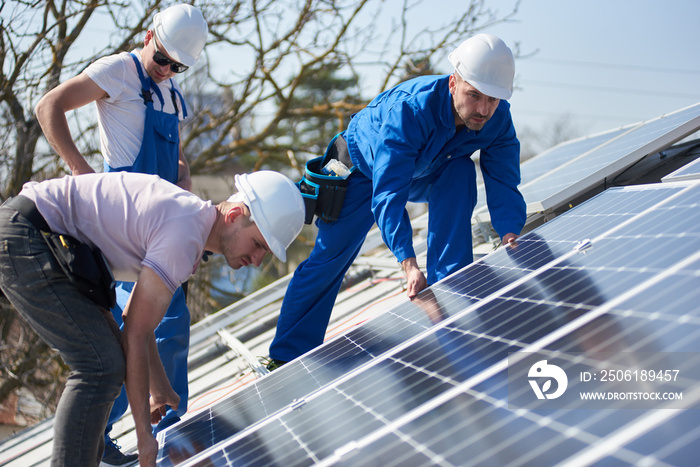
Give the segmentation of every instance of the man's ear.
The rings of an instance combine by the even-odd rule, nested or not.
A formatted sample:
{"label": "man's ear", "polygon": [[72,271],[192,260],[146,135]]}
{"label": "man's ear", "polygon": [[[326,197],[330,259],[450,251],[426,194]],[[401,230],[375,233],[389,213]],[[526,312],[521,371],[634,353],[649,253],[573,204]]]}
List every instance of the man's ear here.
{"label": "man's ear", "polygon": [[450,94],[453,95],[454,95],[454,91],[456,86],[456,80],[455,73],[452,73],[449,77],[448,85]]}
{"label": "man's ear", "polygon": [[242,215],[246,214],[245,213],[242,207],[238,205],[234,205],[236,206],[231,207],[226,213],[224,217],[225,223],[232,223],[236,220],[235,219]]}
{"label": "man's ear", "polygon": [[144,39],[144,47],[148,45],[151,40],[153,40],[153,36],[154,34],[152,30],[150,29],[148,29],[146,35]]}

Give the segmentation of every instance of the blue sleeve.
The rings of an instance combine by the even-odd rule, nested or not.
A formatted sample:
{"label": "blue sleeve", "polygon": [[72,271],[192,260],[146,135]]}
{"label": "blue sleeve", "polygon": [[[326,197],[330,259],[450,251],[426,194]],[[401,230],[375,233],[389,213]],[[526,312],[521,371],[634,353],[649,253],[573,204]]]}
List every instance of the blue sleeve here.
{"label": "blue sleeve", "polygon": [[402,100],[393,104],[389,111],[384,114],[382,124],[377,137],[378,144],[374,145],[373,190],[372,209],[375,220],[381,232],[384,242],[400,262],[415,255],[412,242],[412,228],[406,208],[417,159],[430,130],[427,126],[429,119],[419,115],[417,110],[412,107],[409,101]]}
{"label": "blue sleeve", "polygon": [[492,226],[501,238],[508,233],[520,234],[526,219],[526,205],[522,195],[517,188],[520,181],[520,145],[509,112],[507,112],[507,117],[503,119],[502,125],[494,142],[486,148],[481,150],[480,157],[480,164],[483,176]]}

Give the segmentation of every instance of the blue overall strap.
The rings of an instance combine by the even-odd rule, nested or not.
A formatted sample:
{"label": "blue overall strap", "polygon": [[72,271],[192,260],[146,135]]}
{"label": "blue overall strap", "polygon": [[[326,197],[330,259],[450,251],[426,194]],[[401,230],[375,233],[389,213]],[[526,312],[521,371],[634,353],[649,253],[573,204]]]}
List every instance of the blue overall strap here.
{"label": "blue overall strap", "polygon": [[105,171],[125,171],[158,175],[162,178],[175,184],[178,180],[179,168],[179,119],[177,114],[170,114],[154,108],[152,96],[152,91],[156,92],[163,105],[162,93],[150,77],[146,78],[136,56],[132,53],[132,57],[134,61],[142,88],[145,109],[144,132],[139,152],[130,166],[116,167],[111,167],[105,163]]}
{"label": "blue overall strap", "polygon": [[139,61],[136,56],[132,51],[131,57],[135,64],[136,68],[142,87],[142,98],[144,99],[144,103],[147,107],[149,102],[153,102],[152,98],[152,94],[151,90],[155,91],[155,92],[159,99],[162,109],[164,105],[164,100],[161,92],[157,85],[153,81],[150,77],[145,77],[143,73],[140,61]]}
{"label": "blue overall strap", "polygon": [[171,87],[171,96],[173,103],[175,107],[176,113],[178,108],[176,101],[176,94],[179,99],[182,107],[183,119],[188,117],[186,105],[183,97],[181,93],[175,88],[174,83],[172,79],[170,79]]}

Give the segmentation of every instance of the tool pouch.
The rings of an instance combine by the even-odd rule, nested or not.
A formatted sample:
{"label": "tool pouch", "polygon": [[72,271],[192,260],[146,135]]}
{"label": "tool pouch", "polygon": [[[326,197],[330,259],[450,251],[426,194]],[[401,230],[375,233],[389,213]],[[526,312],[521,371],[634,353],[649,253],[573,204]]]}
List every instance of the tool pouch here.
{"label": "tool pouch", "polygon": [[92,249],[71,236],[41,231],[43,237],[66,276],[78,289],[82,293],[103,308],[108,310],[116,304],[115,281],[109,266],[102,252],[98,248]]}
{"label": "tool pouch", "polygon": [[332,159],[337,159],[350,166],[351,173],[354,168],[347,154],[347,145],[342,137],[338,134],[331,142],[324,156],[312,159],[306,163],[305,174],[297,184],[301,192],[306,207],[305,224],[311,224],[315,215],[325,222],[333,222],[338,219],[342,208],[348,184],[348,180],[339,176],[323,174],[322,168]]}
{"label": "tool pouch", "polygon": [[322,162],[326,157],[318,157],[307,162],[304,176],[298,183],[306,208],[305,224],[311,224],[315,215],[325,222],[332,222],[337,220],[340,214],[348,184],[348,180],[337,176],[325,175],[321,173]]}

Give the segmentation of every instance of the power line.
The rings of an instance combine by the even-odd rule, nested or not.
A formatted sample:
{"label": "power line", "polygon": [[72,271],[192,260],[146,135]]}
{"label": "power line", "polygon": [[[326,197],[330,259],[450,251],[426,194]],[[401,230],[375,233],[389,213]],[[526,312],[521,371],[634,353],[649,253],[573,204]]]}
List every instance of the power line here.
{"label": "power line", "polygon": [[622,64],[617,64],[594,62],[559,59],[533,57],[533,58],[527,60],[532,60],[566,66],[579,66],[599,68],[616,69],[666,73],[689,74],[696,75],[700,75],[700,69],[686,69],[662,67],[656,67],[640,65]]}
{"label": "power line", "polygon": [[569,117],[576,120],[580,119],[600,121],[603,120],[620,124],[629,124],[637,122],[641,120],[639,117],[630,117],[614,116],[609,114],[601,115],[603,114],[598,115],[578,112],[562,111],[545,111],[540,109],[514,108],[513,107],[512,112],[514,116],[529,115],[544,117],[552,117],[556,118],[565,117]]}
{"label": "power line", "polygon": [[606,86],[602,86],[575,84],[559,83],[535,80],[522,80],[521,83],[542,86],[581,90],[586,90],[600,92],[611,92],[629,94],[662,96],[666,97],[700,99],[700,94],[686,93],[680,93],[657,90],[651,91],[638,89],[620,88]]}

